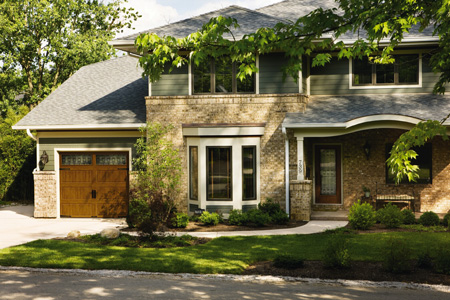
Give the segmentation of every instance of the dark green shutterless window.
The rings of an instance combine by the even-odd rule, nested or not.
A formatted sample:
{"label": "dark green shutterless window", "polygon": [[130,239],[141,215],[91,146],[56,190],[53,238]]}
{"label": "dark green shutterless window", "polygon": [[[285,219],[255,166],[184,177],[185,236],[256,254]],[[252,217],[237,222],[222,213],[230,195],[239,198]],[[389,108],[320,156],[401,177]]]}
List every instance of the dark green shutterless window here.
{"label": "dark green shutterless window", "polygon": [[190,146],[189,149],[189,193],[190,199],[194,200],[198,200],[198,147],[196,146]]}
{"label": "dark green shutterless window", "polygon": [[206,147],[207,157],[207,200],[214,201],[232,201],[232,147]]}
{"label": "dark green shutterless window", "polygon": [[256,183],[257,185],[256,178],[256,146],[242,146],[242,168],[243,190],[242,189],[243,196],[243,200],[254,200],[257,198],[256,191]]}

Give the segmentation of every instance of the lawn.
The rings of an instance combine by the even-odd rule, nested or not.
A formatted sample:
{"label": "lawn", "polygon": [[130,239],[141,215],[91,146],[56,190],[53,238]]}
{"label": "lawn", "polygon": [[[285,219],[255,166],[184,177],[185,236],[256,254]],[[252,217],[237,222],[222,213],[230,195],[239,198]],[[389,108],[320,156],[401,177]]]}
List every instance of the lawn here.
{"label": "lawn", "polygon": [[[18,246],[0,250],[0,266],[15,266],[53,268],[110,269],[178,273],[216,273],[239,274],[250,264],[260,261],[272,260],[281,253],[303,258],[307,260],[321,260],[323,251],[333,235],[324,233],[309,235],[261,236],[253,237],[224,237],[215,239],[206,244],[188,247],[159,249],[149,248],[132,248],[98,245],[59,240],[40,240]],[[384,258],[383,254],[386,242],[392,238],[401,238],[411,247],[412,252],[416,255],[428,249],[432,251],[441,245],[450,245],[450,233],[446,232],[433,233],[427,232],[390,232],[386,233],[356,234],[346,234],[349,240],[348,246],[351,259],[359,261],[380,261]]]}

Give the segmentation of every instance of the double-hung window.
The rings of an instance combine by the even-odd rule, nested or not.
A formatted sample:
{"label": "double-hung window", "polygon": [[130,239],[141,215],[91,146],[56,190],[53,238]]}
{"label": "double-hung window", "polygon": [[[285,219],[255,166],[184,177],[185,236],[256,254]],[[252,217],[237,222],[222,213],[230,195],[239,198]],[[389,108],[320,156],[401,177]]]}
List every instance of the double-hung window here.
{"label": "double-hung window", "polygon": [[248,76],[242,81],[236,78],[238,71],[238,64],[232,62],[230,57],[226,56],[215,59],[211,59],[198,66],[193,65],[193,88],[194,94],[219,93],[255,93],[255,75]]}
{"label": "double-hung window", "polygon": [[419,84],[419,63],[420,59],[418,54],[403,54],[401,55],[394,55],[395,62],[392,64],[374,64],[366,57],[362,59],[353,59],[352,64],[353,68],[352,72],[353,76],[352,80],[353,86],[369,86],[398,85],[415,85]]}

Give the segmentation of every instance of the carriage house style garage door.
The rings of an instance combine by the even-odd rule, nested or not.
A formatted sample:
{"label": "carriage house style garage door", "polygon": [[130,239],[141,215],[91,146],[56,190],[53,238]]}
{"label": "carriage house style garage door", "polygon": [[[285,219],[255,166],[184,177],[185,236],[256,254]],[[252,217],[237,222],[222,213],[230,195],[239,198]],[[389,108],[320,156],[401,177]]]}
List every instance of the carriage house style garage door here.
{"label": "carriage house style garage door", "polygon": [[60,202],[61,204],[60,213],[62,217],[126,217],[128,210],[128,170],[129,162],[128,153],[124,152],[115,153],[107,152],[83,153],[77,152],[75,153],[60,153]]}

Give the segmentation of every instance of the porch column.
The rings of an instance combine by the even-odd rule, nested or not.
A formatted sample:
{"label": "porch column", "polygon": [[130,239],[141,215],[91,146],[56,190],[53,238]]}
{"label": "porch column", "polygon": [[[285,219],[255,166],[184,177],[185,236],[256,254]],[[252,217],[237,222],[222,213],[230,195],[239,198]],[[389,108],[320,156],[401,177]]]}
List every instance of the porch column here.
{"label": "porch column", "polygon": [[304,137],[302,136],[295,136],[297,140],[297,180],[302,181],[305,179],[304,170]]}

